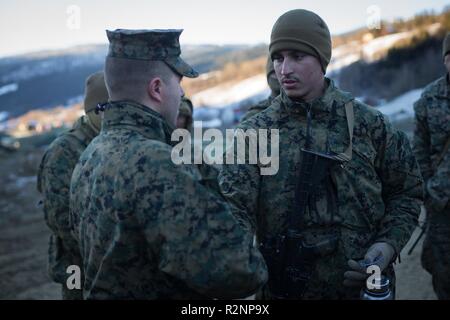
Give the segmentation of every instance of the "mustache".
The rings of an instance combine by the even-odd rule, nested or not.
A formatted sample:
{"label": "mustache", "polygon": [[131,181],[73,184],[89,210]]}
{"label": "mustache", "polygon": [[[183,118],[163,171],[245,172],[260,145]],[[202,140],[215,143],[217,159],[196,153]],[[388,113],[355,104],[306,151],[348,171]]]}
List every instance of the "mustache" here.
{"label": "mustache", "polygon": [[300,82],[300,79],[297,77],[293,75],[289,75],[281,77],[280,82],[282,82],[288,80]]}

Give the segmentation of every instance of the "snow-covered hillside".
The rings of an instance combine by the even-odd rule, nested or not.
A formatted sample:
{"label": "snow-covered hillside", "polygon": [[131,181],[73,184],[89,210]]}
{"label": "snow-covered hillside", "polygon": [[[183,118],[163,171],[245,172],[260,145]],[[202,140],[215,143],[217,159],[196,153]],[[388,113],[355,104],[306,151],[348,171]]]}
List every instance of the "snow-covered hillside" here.
{"label": "snow-covered hillside", "polygon": [[196,94],[191,97],[194,106],[201,107],[222,108],[237,104],[249,99],[253,99],[257,100],[269,95],[269,90],[265,74],[261,74],[233,84],[224,84],[207,89]]}
{"label": "snow-covered hillside", "polygon": [[11,92],[17,91],[18,87],[18,84],[16,83],[10,83],[12,84],[5,85],[0,87],[0,95],[3,95],[8,93]]}
{"label": "snow-covered hillside", "polygon": [[[87,75],[102,68],[107,45],[83,46],[60,52],[50,52],[0,59],[0,113],[0,122],[22,115],[33,108],[48,108],[59,105],[73,105],[81,102],[84,81]],[[201,85],[193,86],[195,94],[190,97],[194,105],[199,120],[212,121],[221,120],[224,124],[234,122],[244,113],[249,106],[267,97],[270,93],[265,74],[245,73],[235,67],[236,71],[225,70],[227,63],[246,62],[260,59],[267,54],[267,45],[255,46],[196,46],[186,46],[184,56],[203,72],[199,78]],[[422,30],[418,28],[410,31],[405,31],[374,38],[373,33],[356,32],[345,41],[339,43],[346,43],[332,49],[332,58],[327,70],[327,75],[336,81],[337,85],[355,94],[362,95],[363,100],[379,101],[381,99],[389,99],[402,92],[400,89],[389,97],[373,97],[367,88],[349,88],[344,79],[352,79],[352,74],[347,77],[346,70],[358,74],[367,74],[355,67],[356,71],[346,67],[358,61],[372,62],[384,57],[391,48],[397,46],[408,46],[409,40]],[[379,108],[394,120],[409,118],[413,115],[412,104],[419,96],[421,90],[412,90]],[[426,31],[432,36],[440,28],[440,23],[435,23],[427,27]],[[421,83],[409,86],[401,86],[398,88],[411,88],[425,84]],[[374,84],[385,85],[379,81]],[[261,72],[263,66],[255,72]],[[221,76],[227,71],[227,77]],[[245,76],[250,78],[240,80]],[[200,88],[207,88],[199,92]],[[234,76],[233,72],[240,76]]]}
{"label": "snow-covered hillside", "polygon": [[423,90],[424,89],[416,89],[407,92],[396,98],[388,103],[387,103],[379,107],[378,106],[378,110],[387,115],[393,123],[394,122],[399,121],[414,117],[414,111],[413,106],[414,102],[418,100]]}
{"label": "snow-covered hillside", "polygon": [[[343,68],[361,59],[368,62],[372,62],[383,57],[389,50],[399,42],[414,37],[418,31],[413,29],[412,31],[402,32],[387,35],[375,38],[369,33],[365,34],[360,41],[352,41],[344,45],[339,46],[333,49],[332,54],[332,58],[327,69],[327,74],[333,77]],[[225,108],[237,105],[248,99],[258,100],[263,98],[269,94],[265,75],[261,74],[236,83],[219,85],[200,92],[191,97],[195,107]],[[441,24],[437,23],[429,26],[426,31],[430,34],[434,34],[439,28]],[[405,99],[415,98],[418,91],[413,90],[413,92],[406,93]],[[397,99],[385,106],[385,111],[396,103]],[[398,106],[391,108],[397,110]],[[204,74],[203,78],[209,74]],[[403,114],[401,110],[397,111]]]}
{"label": "snow-covered hillside", "polygon": [[71,72],[81,66],[86,66],[95,65],[102,66],[106,52],[106,45],[88,45],[86,46],[80,46],[63,50],[47,51],[24,55],[13,58],[6,58],[0,59],[0,67],[4,67],[9,72],[4,72],[0,78],[0,83],[14,82],[18,82],[22,80],[27,80],[51,74],[57,72]]}
{"label": "snow-covered hillside", "polygon": [[[328,73],[338,72],[341,69],[361,59],[367,62],[372,62],[385,56],[389,50],[400,42],[412,38],[418,34],[419,30],[413,30],[411,31],[395,33],[375,38],[368,32],[360,41],[353,41],[337,47],[333,48],[331,61],[327,69]],[[426,30],[430,35],[434,35],[441,26],[440,23],[436,23],[429,26]]]}
{"label": "snow-covered hillside", "polygon": [[2,111],[1,113],[0,111],[0,123],[8,118],[9,114],[10,113]]}

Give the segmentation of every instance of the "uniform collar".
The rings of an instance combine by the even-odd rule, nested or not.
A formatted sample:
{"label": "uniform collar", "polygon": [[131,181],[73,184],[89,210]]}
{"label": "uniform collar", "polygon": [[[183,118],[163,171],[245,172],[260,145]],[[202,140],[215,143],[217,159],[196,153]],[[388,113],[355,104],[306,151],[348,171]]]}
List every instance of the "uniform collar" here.
{"label": "uniform collar", "polygon": [[95,128],[91,123],[86,115],[82,115],[73,125],[71,131],[73,133],[79,132],[82,134],[78,137],[83,139],[82,140],[90,141],[96,136],[97,136],[98,132]]}
{"label": "uniform collar", "polygon": [[[349,146],[351,149],[349,128],[353,134],[354,122],[353,102],[349,111],[351,115],[351,120],[347,117],[345,105],[354,99],[352,95],[346,92],[342,91],[335,87],[334,83],[331,79],[325,78],[328,85],[323,95],[310,103],[295,101],[291,99],[282,91],[281,96],[281,109],[283,113],[283,118],[297,118],[293,115],[299,116],[308,122],[308,111],[309,109],[312,122],[316,120],[321,119],[327,123],[326,128],[327,140],[324,146],[314,146],[313,149],[320,152],[332,153],[339,158],[348,160],[351,155],[348,151]],[[341,121],[336,120],[341,119]]]}
{"label": "uniform collar", "polygon": [[450,99],[450,76],[448,72],[446,75],[440,78],[434,82],[434,97],[441,99]]}
{"label": "uniform collar", "polygon": [[160,114],[148,107],[136,102],[127,100],[125,101],[116,101],[110,102],[106,105],[101,129],[106,131],[118,127],[125,127],[139,132],[147,138],[161,141],[170,144],[172,131],[174,130]]}
{"label": "uniform collar", "polygon": [[[345,103],[353,99],[350,95],[337,89],[334,84],[333,80],[325,77],[326,85],[325,91],[323,95],[310,102],[298,101],[292,99],[288,97],[286,93],[282,89],[281,92],[282,108],[287,112],[293,114],[306,115],[308,108],[316,115],[327,113],[331,112],[332,108],[333,102],[337,100],[343,100],[338,102]],[[341,94],[337,94],[338,91]]]}

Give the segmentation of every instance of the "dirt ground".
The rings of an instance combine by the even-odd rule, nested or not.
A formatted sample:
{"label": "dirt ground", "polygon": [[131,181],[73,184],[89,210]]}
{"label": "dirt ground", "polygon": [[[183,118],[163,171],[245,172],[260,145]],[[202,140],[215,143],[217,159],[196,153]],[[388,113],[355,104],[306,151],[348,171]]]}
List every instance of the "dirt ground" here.
{"label": "dirt ground", "polygon": [[38,206],[39,195],[36,189],[36,169],[43,151],[40,149],[31,151],[21,150],[14,153],[0,153],[0,163],[1,167],[0,178],[0,299],[60,299],[59,286],[53,283],[47,275],[47,250],[49,231],[44,221],[43,213]]}
{"label": "dirt ground", "polygon": [[[60,299],[60,287],[49,279],[47,275],[47,246],[49,231],[45,224],[42,211],[38,204],[39,196],[36,190],[36,169],[44,148],[29,150],[23,150],[13,153],[0,152],[0,293],[0,299]],[[431,286],[431,279],[429,274],[420,267],[421,242],[411,256],[407,256],[406,251],[417,236],[418,229],[401,255],[402,263],[396,266],[397,274],[397,299],[436,299]]]}
{"label": "dirt ground", "polygon": [[[401,263],[395,266],[397,282],[396,292],[396,298],[404,300],[436,300],[437,298],[432,288],[431,275],[421,267],[420,257],[424,236],[420,241],[412,253],[408,256],[407,252],[420,234],[421,229],[417,228],[416,229],[410,240],[402,251],[401,254]],[[424,217],[424,212],[419,220],[423,221]]]}

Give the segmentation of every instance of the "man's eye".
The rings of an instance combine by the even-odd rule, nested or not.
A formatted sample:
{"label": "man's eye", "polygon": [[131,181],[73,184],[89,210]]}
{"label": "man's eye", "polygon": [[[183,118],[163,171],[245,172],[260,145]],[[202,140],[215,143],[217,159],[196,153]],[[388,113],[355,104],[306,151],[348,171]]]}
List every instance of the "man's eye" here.
{"label": "man's eye", "polygon": [[300,54],[298,54],[293,57],[297,60],[302,60],[304,57],[304,55]]}
{"label": "man's eye", "polygon": [[273,62],[282,62],[283,60],[284,59],[280,56],[276,56],[274,57],[273,58]]}

